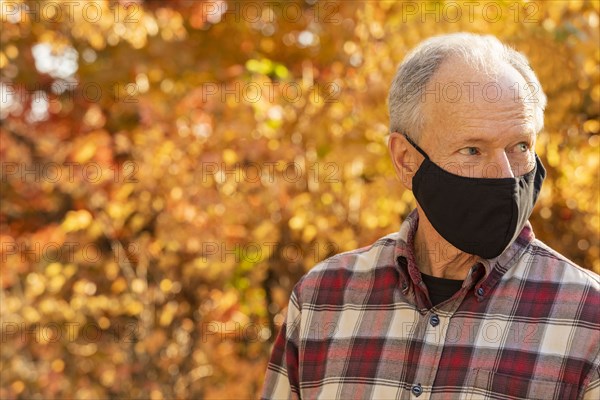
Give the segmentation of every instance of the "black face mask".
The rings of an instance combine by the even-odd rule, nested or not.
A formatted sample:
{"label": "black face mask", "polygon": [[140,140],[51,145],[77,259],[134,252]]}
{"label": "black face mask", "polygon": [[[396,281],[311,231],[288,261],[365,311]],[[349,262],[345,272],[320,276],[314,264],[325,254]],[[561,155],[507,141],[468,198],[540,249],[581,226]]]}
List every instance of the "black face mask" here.
{"label": "black face mask", "polygon": [[511,178],[473,178],[456,175],[446,171],[431,161],[426,153],[405,134],[407,139],[425,158],[412,180],[413,192],[429,221],[439,234],[451,244],[463,252],[480,256],[486,260],[499,256],[516,239],[529,217],[539,194],[546,172],[539,158],[535,154],[536,164],[533,170],[522,176]]}

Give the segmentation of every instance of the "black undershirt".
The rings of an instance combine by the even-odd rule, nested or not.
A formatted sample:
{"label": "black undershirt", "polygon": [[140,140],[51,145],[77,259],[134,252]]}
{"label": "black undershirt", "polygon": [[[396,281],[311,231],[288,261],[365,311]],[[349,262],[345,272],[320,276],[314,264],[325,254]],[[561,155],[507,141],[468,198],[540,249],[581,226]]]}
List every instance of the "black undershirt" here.
{"label": "black undershirt", "polygon": [[435,306],[451,298],[455,293],[461,289],[464,280],[458,280],[435,277],[427,274],[421,273],[422,279],[427,287],[432,305]]}

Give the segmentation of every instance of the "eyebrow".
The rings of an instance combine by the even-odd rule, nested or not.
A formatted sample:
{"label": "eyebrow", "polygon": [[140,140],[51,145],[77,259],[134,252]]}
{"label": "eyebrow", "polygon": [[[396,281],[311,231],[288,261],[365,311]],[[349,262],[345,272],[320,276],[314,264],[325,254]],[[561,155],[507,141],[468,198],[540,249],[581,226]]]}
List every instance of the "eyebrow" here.
{"label": "eyebrow", "polygon": [[[455,145],[476,144],[487,144],[494,141],[494,138],[466,137],[459,140]],[[535,135],[532,131],[526,130],[528,131],[521,132],[515,135],[515,140],[525,141],[530,142]]]}

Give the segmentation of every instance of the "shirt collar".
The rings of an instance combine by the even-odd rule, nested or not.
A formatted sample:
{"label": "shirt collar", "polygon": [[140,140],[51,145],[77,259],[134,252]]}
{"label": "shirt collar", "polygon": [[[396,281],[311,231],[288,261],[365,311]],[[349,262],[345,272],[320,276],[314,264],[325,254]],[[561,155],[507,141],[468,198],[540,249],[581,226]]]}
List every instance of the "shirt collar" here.
{"label": "shirt collar", "polygon": [[[420,271],[416,263],[414,248],[414,240],[418,225],[419,219],[417,209],[414,209],[406,218],[400,227],[394,255],[396,260],[396,265],[400,268],[402,273],[408,275],[413,283],[418,286],[422,280]],[[496,258],[488,259],[479,258],[478,263],[484,266],[485,272],[479,280],[481,282],[489,277],[494,277],[493,281],[487,282],[488,286],[495,284],[498,279],[517,261],[525,250],[535,238],[531,224],[527,220],[518,237],[509,246],[505,251]],[[398,261],[403,258],[402,262]]]}

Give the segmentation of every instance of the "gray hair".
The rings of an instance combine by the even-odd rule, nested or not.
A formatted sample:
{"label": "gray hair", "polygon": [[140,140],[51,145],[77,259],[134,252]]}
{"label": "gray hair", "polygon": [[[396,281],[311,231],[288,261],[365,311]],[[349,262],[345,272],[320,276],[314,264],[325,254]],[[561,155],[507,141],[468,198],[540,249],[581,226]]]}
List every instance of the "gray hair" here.
{"label": "gray hair", "polygon": [[534,121],[536,134],[542,130],[544,122],[544,111],[547,100],[536,75],[531,68],[527,59],[523,54],[502,43],[495,37],[491,35],[480,35],[469,33],[453,33],[429,38],[421,43],[407,55],[398,68],[390,89],[388,100],[390,119],[390,132],[396,132],[405,133],[415,140],[419,139],[424,123],[424,116],[421,109],[422,101],[426,86],[441,64],[450,56],[458,56],[475,68],[488,74],[497,71],[498,67],[508,64],[514,68],[524,79],[528,85],[524,89],[527,96],[527,102],[533,103],[534,109]]}

